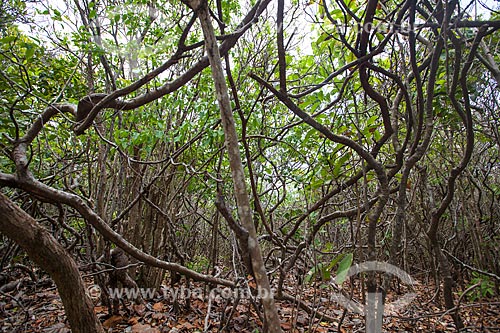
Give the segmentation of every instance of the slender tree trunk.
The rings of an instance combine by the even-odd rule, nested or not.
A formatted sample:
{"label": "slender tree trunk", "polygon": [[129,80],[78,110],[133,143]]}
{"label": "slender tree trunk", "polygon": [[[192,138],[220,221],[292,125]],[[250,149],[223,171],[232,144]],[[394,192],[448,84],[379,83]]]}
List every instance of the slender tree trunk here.
{"label": "slender tree trunk", "polygon": [[36,223],[34,219],[5,196],[0,193],[0,231],[13,240],[23,248],[32,260],[48,273],[56,284],[64,306],[67,317],[73,333],[105,333],[93,310],[93,304],[86,294],[84,284],[74,260],[48,231]]}
{"label": "slender tree trunk", "polygon": [[437,233],[433,233],[429,235],[430,241],[434,255],[439,266],[439,272],[443,281],[443,297],[446,309],[449,311],[453,309],[456,310],[451,311],[451,315],[458,330],[462,329],[464,325],[459,313],[459,309],[455,309],[455,303],[453,296],[453,289],[454,283],[451,270],[450,264],[443,252],[437,238]]}
{"label": "slender tree trunk", "polygon": [[243,226],[248,232],[248,251],[251,258],[253,270],[261,299],[264,309],[266,331],[276,333],[282,332],[278,315],[259,244],[257,239],[256,230],[252,218],[252,214],[249,197],[246,187],[245,177],[238,142],[238,138],[229,98],[228,90],[224,75],[220,56],[213,27],[211,21],[207,3],[206,1],[190,1],[189,4],[196,12],[202,27],[205,40],[205,44],[212,71],[216,94],[221,114],[221,118],[225,135],[225,142],[228,153],[239,217]]}

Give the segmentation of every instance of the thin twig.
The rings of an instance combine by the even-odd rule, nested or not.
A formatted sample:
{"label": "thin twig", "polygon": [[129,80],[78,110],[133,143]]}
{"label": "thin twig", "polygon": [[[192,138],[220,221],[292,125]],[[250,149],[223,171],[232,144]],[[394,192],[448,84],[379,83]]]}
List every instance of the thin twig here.
{"label": "thin twig", "polygon": [[493,273],[488,272],[474,267],[467,264],[463,262],[459,259],[446,250],[443,249],[443,252],[450,256],[450,257],[456,261],[464,267],[475,272],[482,274],[495,279],[498,281],[500,281],[500,277],[497,275]]}

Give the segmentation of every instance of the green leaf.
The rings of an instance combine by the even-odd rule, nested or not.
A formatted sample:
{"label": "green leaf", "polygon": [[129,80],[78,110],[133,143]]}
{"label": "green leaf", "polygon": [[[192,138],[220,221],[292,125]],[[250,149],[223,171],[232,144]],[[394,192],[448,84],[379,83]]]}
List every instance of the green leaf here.
{"label": "green leaf", "polygon": [[317,40],[316,43],[317,47],[318,46],[327,39],[330,35],[324,32],[324,34],[323,32]]}
{"label": "green leaf", "polygon": [[352,253],[348,253],[342,260],[339,265],[339,267],[337,271],[336,279],[336,283],[341,284],[346,280],[347,273],[351,266],[353,259],[353,255]]}
{"label": "green leaf", "polygon": [[5,44],[9,43],[15,40],[16,40],[17,37],[15,36],[8,36],[0,39],[0,43]]}
{"label": "green leaf", "polygon": [[347,161],[350,158],[351,154],[352,153],[348,152],[341,157],[341,158],[336,161],[335,166],[333,172],[334,177],[338,177],[340,175],[340,171],[343,166]]}
{"label": "green leaf", "polygon": [[375,122],[378,118],[378,115],[373,115],[375,116],[371,116],[367,121],[367,126],[369,126],[375,123]]}
{"label": "green leaf", "polygon": [[53,20],[58,21],[62,21],[62,16],[60,11],[56,9],[53,9],[54,16],[53,14],[52,18]]}
{"label": "green leaf", "polygon": [[310,269],[306,275],[305,279],[304,277],[304,282],[305,284],[309,284],[315,276],[317,276],[319,272],[323,269],[323,265],[321,262]]}
{"label": "green leaf", "polygon": [[26,52],[25,51],[25,56],[26,60],[31,60],[29,59],[33,58],[33,56],[35,52],[35,48],[31,45],[27,45]]}
{"label": "green leaf", "polygon": [[316,133],[316,129],[313,128],[309,130],[306,134],[304,140],[304,142],[308,142],[311,137]]}
{"label": "green leaf", "polygon": [[164,136],[164,132],[161,130],[155,130],[154,132],[154,136],[156,139],[160,139]]}
{"label": "green leaf", "polygon": [[336,266],[339,261],[345,257],[345,254],[340,254],[333,259],[332,260],[328,266],[328,270],[330,270],[330,271]]}
{"label": "green leaf", "polygon": [[89,13],[89,18],[91,19],[95,19],[97,17],[97,13],[95,9],[92,9]]}

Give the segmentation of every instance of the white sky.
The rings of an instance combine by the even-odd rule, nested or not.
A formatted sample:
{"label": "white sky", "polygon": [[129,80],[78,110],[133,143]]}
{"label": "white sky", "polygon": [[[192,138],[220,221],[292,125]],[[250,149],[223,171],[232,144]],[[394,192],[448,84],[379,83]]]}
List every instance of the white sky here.
{"label": "white sky", "polygon": [[[55,22],[45,15],[35,15],[35,21],[39,28],[21,24],[20,28],[31,35],[43,40],[49,40],[53,35],[53,30],[60,32],[71,33],[76,29],[75,20],[75,14],[67,10],[68,1],[74,7],[73,0],[44,0],[35,7],[42,10],[49,8],[57,8],[69,22]],[[312,54],[311,43],[316,36],[312,31],[311,17],[317,9],[317,4],[308,5],[312,0],[299,0],[300,8],[300,14],[290,28],[297,28],[297,33],[294,40],[296,46],[297,38],[301,38],[302,41],[298,45],[302,54]],[[500,4],[499,0],[460,0],[462,8],[469,6],[469,12],[472,17],[477,17],[481,15],[483,19],[488,19],[490,15],[490,11],[486,8],[498,9]],[[271,14],[276,12],[276,3],[272,2],[268,10]],[[285,0],[286,7],[290,7],[290,0]],[[110,50],[111,53],[117,50]]]}

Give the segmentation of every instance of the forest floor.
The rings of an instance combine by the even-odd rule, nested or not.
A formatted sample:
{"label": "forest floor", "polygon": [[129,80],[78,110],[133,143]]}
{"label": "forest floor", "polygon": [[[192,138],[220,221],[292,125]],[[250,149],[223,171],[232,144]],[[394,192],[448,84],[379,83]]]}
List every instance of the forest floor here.
{"label": "forest floor", "polygon": [[[204,284],[191,283],[189,288],[184,284],[170,290],[163,289],[152,297],[146,298],[143,304],[126,301],[122,302],[119,315],[109,316],[107,307],[96,301],[95,312],[108,332],[123,332],[146,333],[169,332],[173,333],[192,332],[258,332],[261,320],[250,300],[242,298],[235,306],[234,299],[222,290],[214,297],[209,298]],[[50,280],[46,279],[37,283],[25,283],[11,292],[0,294],[0,332],[31,332],[70,333],[62,304],[55,287]],[[326,314],[336,320],[314,319],[303,310],[297,310],[297,305],[292,302],[278,300],[277,304],[282,321],[282,327],[285,332],[365,332],[364,319],[361,315],[343,309],[328,296],[335,292],[330,288],[320,288],[318,282],[316,286],[288,287],[286,292],[290,294],[301,295],[301,299],[308,305],[317,305],[316,310]],[[441,309],[433,283],[422,283],[412,290],[418,295],[409,305],[397,311],[386,310],[383,322],[383,332],[456,332],[455,327],[451,317]],[[500,299],[492,298],[472,301],[469,297],[461,297],[457,292],[456,301],[460,300],[460,313],[466,327],[462,332],[500,332]],[[402,293],[389,292],[388,301],[400,298]],[[171,294],[177,290],[179,299],[177,311]],[[90,290],[93,281],[87,281]]]}

